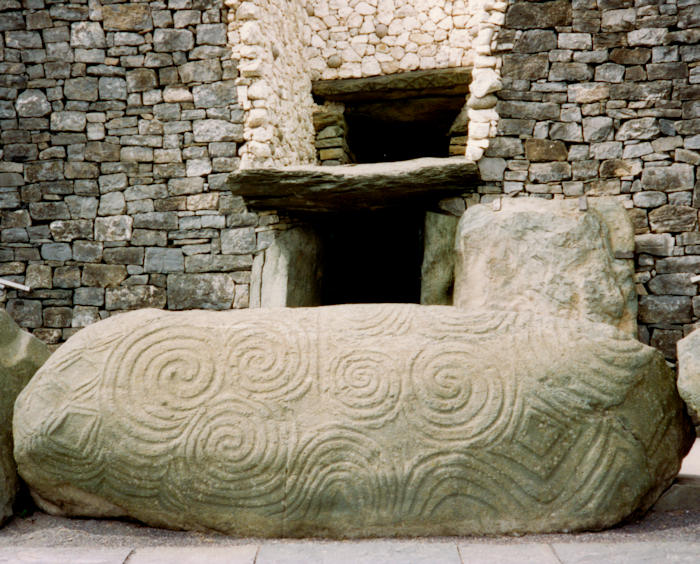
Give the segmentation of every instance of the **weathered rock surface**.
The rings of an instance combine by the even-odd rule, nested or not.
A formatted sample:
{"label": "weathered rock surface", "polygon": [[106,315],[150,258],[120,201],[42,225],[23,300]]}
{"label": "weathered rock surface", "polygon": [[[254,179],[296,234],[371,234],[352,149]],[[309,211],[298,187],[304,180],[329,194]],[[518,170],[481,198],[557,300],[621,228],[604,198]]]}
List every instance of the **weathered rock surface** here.
{"label": "weathered rock surface", "polygon": [[13,454],[11,422],[15,398],[37,370],[49,357],[50,352],[44,343],[26,332],[21,330],[6,311],[0,309],[0,526],[12,513],[12,506],[18,486],[17,475]]}
{"label": "weathered rock surface", "polygon": [[41,507],[52,513],[95,516],[128,516],[156,526],[218,530],[237,535],[284,536],[360,536],[534,532],[608,527],[650,506],[672,480],[694,435],[670,371],[659,353],[608,325],[514,312],[464,312],[452,307],[374,304],[335,307],[176,313],[144,310],[113,317],[82,330],[59,349],[18,398],[15,413],[15,453],[19,469]]}
{"label": "weathered rock surface", "polygon": [[333,166],[292,166],[281,169],[250,169],[236,171],[229,176],[227,184],[233,193],[244,197],[252,207],[262,209],[284,209],[308,212],[345,211],[352,209],[371,209],[426,200],[435,201],[441,198],[468,190],[471,183],[475,191],[477,184],[477,169],[475,164],[462,157],[448,158],[422,158],[393,163],[379,163]]}
{"label": "weathered rock surface", "polygon": [[700,427],[700,331],[696,330],[677,342],[678,362],[678,377],[677,384],[679,392],[686,405],[696,427]]}
{"label": "weathered rock surface", "polygon": [[637,299],[633,266],[634,236],[632,227],[621,205],[611,200],[590,198],[588,211],[579,211],[577,201],[546,201],[530,199],[504,199],[499,212],[486,205],[471,206],[462,217],[457,233],[454,305],[471,310],[487,309],[524,311],[607,323],[636,336]]}

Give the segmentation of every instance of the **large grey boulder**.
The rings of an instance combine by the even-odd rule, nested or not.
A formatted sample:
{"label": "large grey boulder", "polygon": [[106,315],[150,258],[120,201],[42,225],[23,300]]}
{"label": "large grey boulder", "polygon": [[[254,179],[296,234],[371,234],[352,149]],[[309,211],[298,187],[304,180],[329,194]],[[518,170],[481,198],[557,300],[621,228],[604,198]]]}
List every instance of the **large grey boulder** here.
{"label": "large grey boulder", "polygon": [[588,198],[587,210],[581,211],[576,200],[547,201],[531,198],[504,198],[499,206],[476,205],[469,208],[462,217],[457,230],[454,305],[467,310],[489,309],[537,312],[543,314],[608,323],[632,335],[637,335],[637,297],[634,280],[634,231],[624,208],[614,200]]}
{"label": "large grey boulder", "polygon": [[696,427],[700,427],[700,331],[696,330],[677,342],[678,364],[678,379],[677,384],[680,395],[687,405],[688,411]]}
{"label": "large grey boulder", "polygon": [[17,473],[13,455],[12,431],[11,426],[14,403],[17,396],[36,371],[46,360],[50,354],[48,347],[41,341],[25,331],[21,330],[6,311],[0,309],[0,526],[12,513],[12,507],[18,487]]}
{"label": "large grey boulder", "polygon": [[18,398],[15,413],[15,453],[21,475],[29,483],[40,506],[51,513],[81,516],[126,516],[162,527],[217,530],[236,535],[345,537],[399,535],[487,534],[595,529],[611,526],[648,508],[672,481],[693,435],[670,370],[659,353],[606,324],[509,312],[465,312],[446,306],[377,304],[332,307],[180,313],[143,310],[116,316],[83,329],[57,351]]}

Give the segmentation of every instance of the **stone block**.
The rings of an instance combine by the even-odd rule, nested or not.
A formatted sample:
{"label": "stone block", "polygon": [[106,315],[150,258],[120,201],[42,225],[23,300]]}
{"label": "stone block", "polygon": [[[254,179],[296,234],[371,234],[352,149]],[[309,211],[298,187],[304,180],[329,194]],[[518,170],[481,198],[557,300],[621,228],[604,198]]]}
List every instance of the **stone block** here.
{"label": "stone block", "polygon": [[132,70],[126,72],[126,84],[128,93],[137,92],[142,92],[154,89],[158,86],[158,81],[157,76],[154,70],[145,68],[141,68]]}
{"label": "stone block", "polygon": [[608,140],[608,139],[613,131],[613,122],[612,118],[601,116],[583,118],[583,139],[587,142],[602,142]]}
{"label": "stone block", "polygon": [[146,308],[164,308],[166,304],[166,293],[165,289],[150,285],[135,285],[131,286],[124,286],[116,288],[107,288],[105,296],[105,306],[107,310],[126,310]]}
{"label": "stone block", "polygon": [[653,277],[647,284],[650,292],[657,295],[668,295],[695,296],[697,293],[697,287],[695,283],[691,282],[692,274],[688,273],[674,273],[670,274],[659,274]]}
{"label": "stone block", "polygon": [[503,56],[503,67],[502,71],[503,75],[516,80],[536,80],[548,77],[549,65],[549,59],[547,53],[541,54],[511,54]]}
{"label": "stone block", "polygon": [[251,255],[229,255],[196,254],[185,258],[185,271],[189,273],[226,272],[245,271],[253,267],[253,260]]}
{"label": "stone block", "polygon": [[44,260],[64,262],[72,259],[72,253],[71,246],[66,243],[46,243],[41,245],[41,256]]}
{"label": "stone block", "polygon": [[219,119],[204,119],[193,122],[193,133],[195,142],[202,143],[228,141],[243,142],[243,125]]}
{"label": "stone block", "polygon": [[639,296],[639,318],[641,322],[651,324],[676,324],[689,323],[692,317],[691,310],[691,298],[687,296],[666,296],[668,295],[654,296]]}
{"label": "stone block", "polygon": [[226,107],[237,99],[237,93],[235,81],[220,81],[193,87],[192,92],[195,107],[201,108]]}
{"label": "stone block", "polygon": [[549,182],[558,182],[572,178],[571,177],[571,165],[566,162],[554,161],[556,162],[540,163],[534,163],[530,165],[529,172],[529,177],[532,182],[548,183]]}
{"label": "stone block", "polygon": [[98,98],[98,79],[95,77],[78,77],[65,80],[64,85],[64,96],[69,100],[92,101],[96,101]]}
{"label": "stone block", "polygon": [[80,262],[100,262],[102,258],[103,248],[103,244],[98,242],[85,240],[87,241],[74,241],[73,246],[73,259]]}
{"label": "stone block", "polygon": [[26,285],[33,289],[40,288],[52,288],[52,271],[51,266],[39,264],[29,264],[26,269],[25,280]]}
{"label": "stone block", "polygon": [[518,53],[530,53],[547,52],[557,48],[557,37],[554,31],[548,30],[535,29],[524,31],[520,37],[515,43],[513,48],[513,52]]}
{"label": "stone block", "polygon": [[[100,100],[127,100],[127,83],[124,78],[118,77],[103,76],[99,78],[98,87]],[[134,81],[132,77],[132,85]]]}
{"label": "stone block", "polygon": [[189,309],[212,309],[219,310],[230,309],[234,295],[234,283],[230,274],[223,274],[204,273],[200,274],[169,274],[167,280],[167,289],[168,309],[178,310]]}
{"label": "stone block", "polygon": [[145,250],[144,271],[150,273],[175,273],[184,271],[184,257],[181,249],[175,248],[167,248],[147,247]]}
{"label": "stone block", "polygon": [[50,352],[44,343],[19,328],[8,312],[0,309],[0,388],[2,392],[0,396],[0,527],[12,513],[12,507],[19,485],[13,454],[12,429],[12,420],[16,398],[32,377],[38,368],[48,359]]}
{"label": "stone block", "polygon": [[71,31],[70,44],[73,48],[96,49],[101,49],[106,46],[105,37],[101,24],[99,22],[82,21],[71,24]]}
{"label": "stone block", "polygon": [[34,89],[28,89],[19,94],[16,100],[15,105],[17,113],[20,117],[41,117],[51,113],[51,106],[42,90]]}
{"label": "stone block", "polygon": [[146,4],[139,4],[129,3],[127,4],[109,4],[102,6],[103,25],[106,30],[121,31],[147,31],[153,29],[153,24],[150,11],[150,7]]}
{"label": "stone block", "polygon": [[527,2],[514,4],[510,6],[506,14],[506,27],[513,29],[528,29],[545,28],[571,25],[572,17],[571,3],[566,0],[556,0],[551,2],[533,3]]}
{"label": "stone block", "polygon": [[[67,514],[134,518],[158,526],[215,530],[240,536],[366,536],[490,534],[600,529],[646,510],[671,483],[694,436],[672,373],[659,353],[605,324],[510,312],[465,312],[445,306],[375,305],[180,313],[145,310],[118,315],[82,330],[50,358],[17,399],[14,436],[18,468],[40,506]],[[174,278],[186,279],[186,296],[213,295],[209,287],[193,285],[195,275],[170,275],[168,296]],[[109,465],[100,455],[109,452]]]}
{"label": "stone block", "polygon": [[102,288],[112,287],[116,287],[126,278],[127,274],[126,267],[121,265],[92,264],[88,264],[83,267],[82,278],[82,282],[83,286]]}
{"label": "stone block", "polygon": [[649,190],[656,190],[668,192],[687,190],[692,190],[694,186],[694,167],[688,164],[674,163],[669,166],[663,167],[648,167],[643,170],[641,179],[644,189]]}
{"label": "stone block", "polygon": [[95,230],[95,241],[126,241],[130,240],[131,236],[133,221],[131,217],[123,215],[117,215],[103,218],[100,217],[96,218],[94,226]]}
{"label": "stone block", "polygon": [[144,251],[142,248],[128,246],[130,247],[116,247],[104,249],[103,256],[105,263],[110,264],[143,265]]}
{"label": "stone block", "polygon": [[668,233],[656,234],[649,233],[635,236],[635,252],[649,254],[657,256],[672,256],[674,247],[674,237]]}
{"label": "stone block", "polygon": [[80,287],[75,289],[74,294],[74,304],[79,305],[99,307],[104,305],[105,290],[103,288],[85,287]]}
{"label": "stone block", "polygon": [[71,326],[72,314],[72,309],[69,307],[46,307],[43,311],[43,326],[51,328],[63,328]]}
{"label": "stone block", "polygon": [[559,161],[566,161],[568,155],[566,146],[562,141],[545,139],[538,139],[532,138],[525,141],[525,155],[528,160],[532,162]]}
{"label": "stone block", "polygon": [[668,204],[652,210],[648,214],[650,226],[653,232],[658,233],[662,233],[692,231],[697,228],[698,213],[697,209],[689,206]]}
{"label": "stone block", "polygon": [[78,219],[74,220],[64,220],[52,221],[49,228],[54,241],[61,242],[70,242],[76,239],[90,239],[93,233],[93,222],[88,219]]}
{"label": "stone block", "polygon": [[154,48],[156,52],[186,51],[191,50],[194,46],[194,35],[189,31],[185,29],[156,29],[153,36]]}
{"label": "stone block", "polygon": [[614,138],[619,141],[637,140],[646,139],[651,139],[657,136],[660,132],[659,124],[657,118],[648,117],[644,118],[632,119],[624,121],[617,130]]}
{"label": "stone block", "polygon": [[528,198],[505,199],[498,211],[487,205],[470,206],[462,217],[457,231],[454,305],[465,310],[490,309],[517,311],[525,310],[566,317],[604,322],[622,329],[632,335],[636,335],[637,299],[632,260],[616,259],[616,255],[631,255],[634,249],[633,231],[625,210],[617,201],[603,198],[589,201],[589,211],[579,211],[577,202],[572,200],[545,201]]}
{"label": "stone block", "polygon": [[244,227],[240,228],[221,230],[221,250],[222,254],[247,254],[255,252],[256,248],[256,238],[254,228],[250,227]]}
{"label": "stone block", "polygon": [[696,330],[677,342],[678,364],[678,390],[686,405],[696,427],[700,425],[700,331]]}
{"label": "stone block", "polygon": [[85,154],[86,161],[106,162],[119,161],[120,159],[120,145],[116,143],[93,141],[86,143]]}
{"label": "stone block", "polygon": [[74,111],[57,111],[52,113],[50,118],[51,126],[50,126],[53,131],[83,131],[86,126],[86,116],[84,112]]}

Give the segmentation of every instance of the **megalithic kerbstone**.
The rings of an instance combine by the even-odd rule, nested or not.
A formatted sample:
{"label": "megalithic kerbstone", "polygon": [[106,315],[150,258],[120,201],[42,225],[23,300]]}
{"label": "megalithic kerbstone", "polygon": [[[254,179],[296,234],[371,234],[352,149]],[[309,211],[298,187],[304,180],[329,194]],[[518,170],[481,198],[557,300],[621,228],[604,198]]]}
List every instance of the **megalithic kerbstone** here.
{"label": "megalithic kerbstone", "polygon": [[50,354],[48,347],[42,342],[20,328],[5,310],[0,309],[0,526],[12,513],[12,507],[18,487],[17,473],[13,455],[11,422],[15,398],[37,370],[46,360]]}
{"label": "megalithic kerbstone", "polygon": [[15,412],[15,453],[21,475],[28,482],[40,506],[56,514],[92,516],[125,516],[162,527],[216,530],[235,535],[356,537],[360,536],[524,533],[606,528],[648,508],[673,479],[694,435],[670,371],[659,353],[606,324],[510,312],[465,312],[446,306],[375,304],[311,308],[174,313],[146,310],[119,315],[81,330],[56,352],[20,395]]}
{"label": "megalithic kerbstone", "polygon": [[471,206],[462,216],[457,230],[454,305],[467,310],[492,309],[530,312],[607,323],[637,337],[637,296],[634,279],[634,231],[626,211],[620,203],[610,198],[589,198],[583,211],[575,200],[543,200],[532,198],[503,198],[498,210],[486,205]]}

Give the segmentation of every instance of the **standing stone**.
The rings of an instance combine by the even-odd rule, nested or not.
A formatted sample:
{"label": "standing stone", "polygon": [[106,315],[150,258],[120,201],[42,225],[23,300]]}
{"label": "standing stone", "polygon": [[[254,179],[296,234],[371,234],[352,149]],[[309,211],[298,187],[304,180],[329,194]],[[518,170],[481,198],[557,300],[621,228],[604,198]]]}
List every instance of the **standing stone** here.
{"label": "standing stone", "polygon": [[54,353],[16,401],[14,437],[18,468],[40,506],[66,515],[128,517],[161,527],[216,530],[239,536],[325,536],[329,537],[492,534],[599,529],[646,510],[671,483],[693,441],[692,427],[675,387],[675,377],[659,352],[606,324],[512,312],[464,312],[452,307],[397,304],[373,304],[326,307],[177,313],[144,310],[115,316],[85,328]]}
{"label": "standing stone", "polygon": [[0,526],[12,513],[12,505],[19,486],[13,453],[12,430],[12,418],[15,399],[39,367],[48,359],[50,352],[44,343],[26,332],[21,330],[5,310],[0,310],[0,474]]}
{"label": "standing stone", "polygon": [[420,303],[426,305],[451,305],[454,282],[454,271],[455,255],[454,251],[455,235],[459,219],[455,216],[431,212],[427,212],[424,225],[424,254],[421,269],[421,290]]}
{"label": "standing stone", "polygon": [[689,413],[696,427],[700,427],[700,331],[696,330],[677,342],[678,362],[678,379],[677,384],[680,395],[687,405]]}
{"label": "standing stone", "polygon": [[463,215],[457,231],[454,305],[468,310],[485,309],[531,311],[578,319],[587,319],[611,324],[631,334],[636,334],[637,299],[632,260],[617,259],[615,255],[632,256],[634,249],[634,233],[624,208],[614,201],[602,199],[591,203],[588,212],[579,211],[577,202],[572,200],[546,201],[530,199],[503,199],[500,212],[487,205],[472,206]]}

